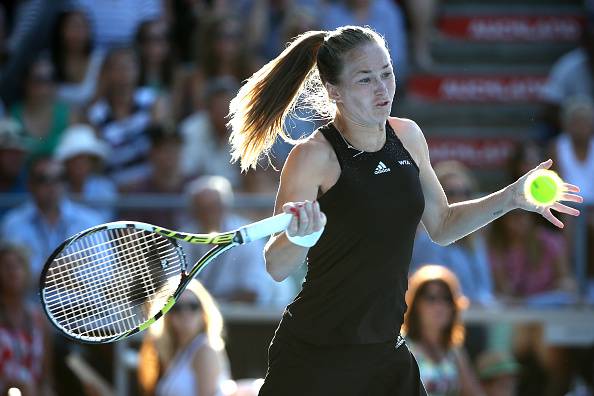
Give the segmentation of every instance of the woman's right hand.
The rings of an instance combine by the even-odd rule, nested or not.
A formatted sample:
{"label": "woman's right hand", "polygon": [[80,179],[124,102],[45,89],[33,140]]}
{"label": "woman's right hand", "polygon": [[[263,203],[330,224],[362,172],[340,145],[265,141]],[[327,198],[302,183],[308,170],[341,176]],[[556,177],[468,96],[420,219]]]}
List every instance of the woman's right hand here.
{"label": "woman's right hand", "polygon": [[310,202],[312,201],[307,200],[300,202],[288,202],[283,205],[283,212],[293,214],[293,217],[287,229],[288,236],[305,236],[322,229],[326,224],[327,219],[324,213],[320,209],[318,201]]}

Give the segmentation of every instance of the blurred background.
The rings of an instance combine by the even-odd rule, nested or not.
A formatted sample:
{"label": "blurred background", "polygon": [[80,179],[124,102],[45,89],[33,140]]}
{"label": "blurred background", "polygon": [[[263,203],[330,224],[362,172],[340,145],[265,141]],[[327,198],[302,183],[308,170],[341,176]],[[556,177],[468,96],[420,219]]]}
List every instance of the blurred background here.
{"label": "blurred background", "polygon": [[[280,141],[274,146],[272,160],[244,175],[230,159],[226,120],[229,104],[244,80],[279,53],[291,38],[306,30],[329,29],[348,24],[369,25],[384,36],[396,68],[397,92],[392,115],[414,119],[427,136],[431,158],[450,203],[478,197],[504,187],[548,157],[563,179],[581,187],[584,200],[579,218],[561,217],[567,227],[558,230],[535,214],[514,211],[472,235],[444,248],[435,244],[419,228],[410,273],[430,263],[450,269],[469,305],[454,304],[455,290],[419,286],[415,297],[424,301],[416,312],[428,333],[410,337],[430,395],[592,395],[594,386],[594,0],[17,0],[0,2],[0,392],[27,395],[164,395],[168,367],[185,363],[193,383],[206,383],[216,376],[216,392],[203,394],[254,395],[266,372],[267,348],[285,306],[298,293],[306,268],[279,284],[266,274],[261,252],[264,242],[241,247],[222,257],[198,276],[207,294],[196,292],[164,327],[168,340],[156,329],[126,341],[104,346],[81,345],[58,336],[42,313],[37,294],[38,275],[46,258],[60,242],[80,230],[104,222],[122,219],[136,220],[189,232],[224,231],[271,214],[281,166],[292,146]],[[454,320],[454,305],[466,335],[445,352],[429,354],[432,334]],[[305,137],[323,123],[299,112],[288,119],[285,128],[293,138]],[[224,342],[210,344],[199,335],[210,332],[218,312],[224,321],[218,331]],[[189,262],[205,253],[194,246],[186,246]],[[178,315],[187,315],[187,330],[176,323]],[[214,311],[206,309],[204,298],[212,298]],[[205,344],[219,353],[209,357]]]}

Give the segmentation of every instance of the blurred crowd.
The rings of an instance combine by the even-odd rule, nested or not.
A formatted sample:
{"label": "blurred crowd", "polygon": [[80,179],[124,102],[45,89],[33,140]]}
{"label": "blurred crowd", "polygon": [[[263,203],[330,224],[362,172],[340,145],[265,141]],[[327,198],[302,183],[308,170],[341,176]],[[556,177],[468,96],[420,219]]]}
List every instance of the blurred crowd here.
{"label": "blurred crowd", "polygon": [[[36,295],[37,280],[46,258],[64,239],[81,230],[110,220],[129,219],[190,232],[226,231],[270,214],[270,209],[237,211],[234,194],[275,194],[279,169],[292,146],[280,141],[274,146],[271,159],[257,171],[241,174],[237,165],[230,163],[227,120],[228,106],[244,80],[281,51],[288,40],[306,30],[329,29],[348,24],[369,25],[385,37],[399,82],[398,97],[405,97],[407,75],[415,70],[430,70],[433,64],[428,46],[438,0],[63,0],[22,0],[0,3],[0,196],[14,194],[28,197],[14,206],[0,206],[0,391],[17,386],[25,395],[110,394],[110,385],[81,376],[66,381],[52,373],[63,373],[76,346],[58,338],[42,315]],[[553,229],[533,213],[513,211],[491,225],[447,247],[435,245],[420,227],[414,247],[406,323],[407,341],[419,361],[422,376],[430,395],[563,395],[579,381],[592,389],[594,368],[592,348],[548,347],[538,326],[463,326],[459,315],[467,306],[500,307],[507,304],[540,307],[594,302],[594,211],[583,211],[589,240],[583,254],[573,248],[581,228],[568,218],[564,231]],[[256,394],[259,381],[233,379],[225,349],[223,325],[217,302],[281,308],[297,294],[303,272],[279,284],[265,272],[261,242],[236,248],[207,268],[166,317],[162,327],[146,335],[139,352],[139,390],[145,394],[182,395],[179,386],[192,386],[202,395]],[[580,44],[554,64],[543,93],[545,107],[537,124],[540,140],[519,145],[503,172],[511,182],[549,156],[563,179],[580,186],[586,205],[594,205],[594,24],[586,23]],[[479,196],[482,191],[472,171],[457,161],[444,161],[434,167],[451,204]],[[150,194],[183,198],[179,206],[118,205],[119,199]],[[309,134],[323,122],[296,114],[288,119],[285,130],[295,139]],[[206,252],[201,247],[186,245],[190,263]],[[574,263],[580,253],[587,265],[577,275]]]}

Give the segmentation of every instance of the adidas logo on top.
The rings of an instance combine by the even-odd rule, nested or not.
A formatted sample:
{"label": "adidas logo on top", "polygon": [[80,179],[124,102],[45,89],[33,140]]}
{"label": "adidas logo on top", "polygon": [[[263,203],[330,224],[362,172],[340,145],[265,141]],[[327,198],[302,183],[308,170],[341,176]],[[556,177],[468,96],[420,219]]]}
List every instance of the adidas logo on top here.
{"label": "adidas logo on top", "polygon": [[378,165],[377,165],[375,169],[374,174],[379,174],[392,171],[391,170],[391,169],[385,165],[381,160]]}

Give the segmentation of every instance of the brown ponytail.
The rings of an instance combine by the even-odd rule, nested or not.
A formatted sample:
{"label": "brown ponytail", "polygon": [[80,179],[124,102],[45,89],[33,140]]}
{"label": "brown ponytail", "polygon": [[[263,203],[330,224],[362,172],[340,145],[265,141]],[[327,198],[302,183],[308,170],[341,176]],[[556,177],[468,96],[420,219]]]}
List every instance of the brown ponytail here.
{"label": "brown ponytail", "polygon": [[230,105],[230,119],[229,124],[232,129],[230,140],[232,147],[231,153],[233,161],[241,160],[241,167],[244,172],[251,167],[255,168],[260,154],[268,151],[279,134],[286,140],[291,140],[283,130],[284,120],[294,104],[303,85],[316,63],[317,51],[324,41],[326,31],[311,31],[298,36],[279,56],[268,63],[248,79]]}
{"label": "brown ponytail", "polygon": [[338,84],[342,66],[342,58],[345,53],[362,44],[374,42],[385,46],[383,38],[368,27],[345,26],[332,31],[310,31],[297,36],[279,56],[268,63],[250,77],[230,104],[229,123],[231,130],[230,140],[232,148],[232,161],[240,160],[242,172],[255,167],[261,154],[267,153],[279,135],[286,141],[294,142],[283,130],[285,119],[298,102],[307,104],[323,118],[331,118],[336,108],[330,102],[323,83]]}

